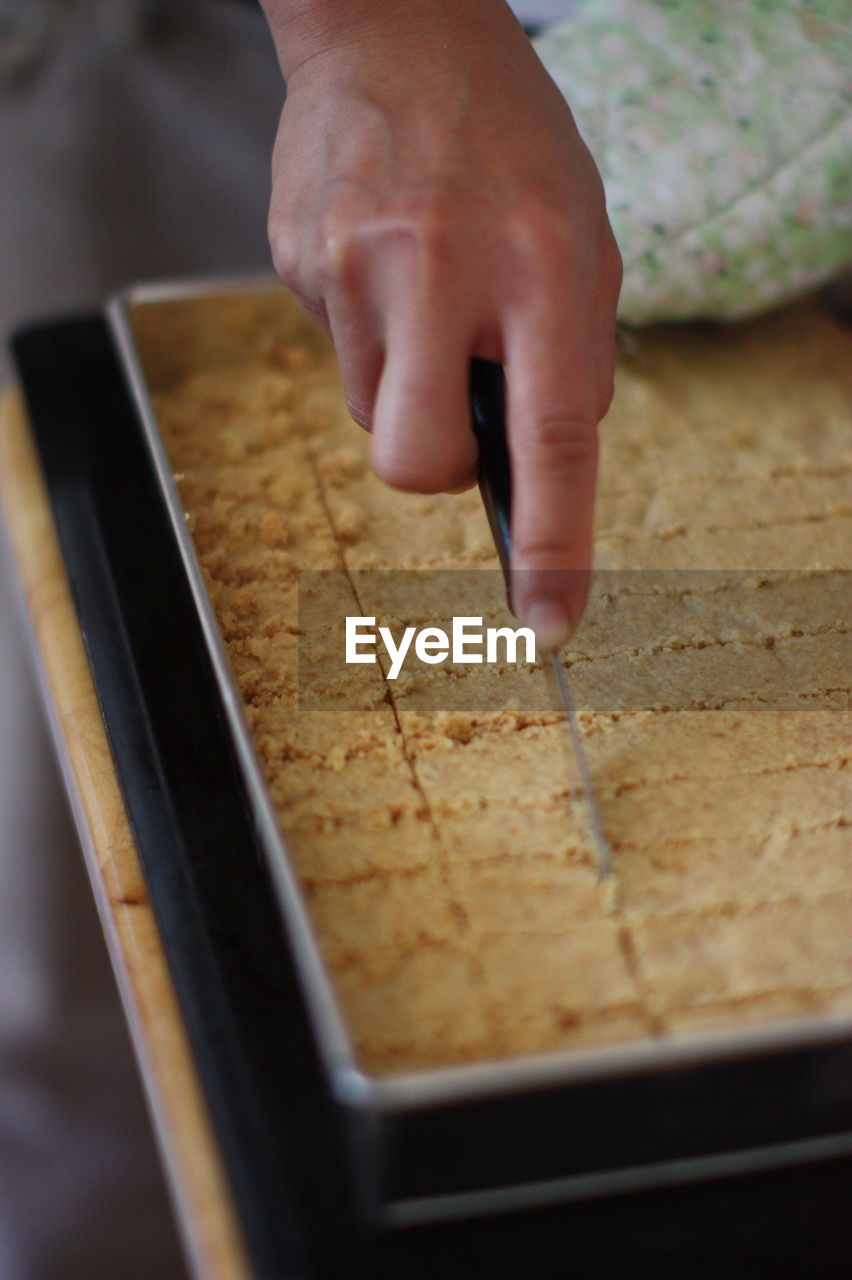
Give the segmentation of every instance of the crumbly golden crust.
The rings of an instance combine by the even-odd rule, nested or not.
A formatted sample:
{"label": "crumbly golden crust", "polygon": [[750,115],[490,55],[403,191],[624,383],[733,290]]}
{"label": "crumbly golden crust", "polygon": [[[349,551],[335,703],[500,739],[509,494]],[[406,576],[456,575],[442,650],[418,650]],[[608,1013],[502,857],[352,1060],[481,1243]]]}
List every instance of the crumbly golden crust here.
{"label": "crumbly golden crust", "polygon": [[[599,567],[613,570],[566,654],[615,864],[615,887],[600,887],[563,726],[539,670],[480,673],[475,711],[445,709],[447,670],[389,686],[377,666],[342,669],[324,631],[344,612],[383,614],[383,583],[358,575],[368,568],[495,568],[494,550],[477,495],[421,497],[393,493],[371,477],[367,439],[348,421],[330,347],[300,317],[282,291],[139,306],[132,317],[148,384],[249,721],[327,965],[361,1060],[373,1072],[407,1070],[852,1007],[852,853],[849,830],[849,578],[852,537],[852,377],[848,335],[810,303],[746,326],[649,330],[622,359],[615,403],[604,426],[597,545]],[[328,570],[312,615],[318,622],[299,673],[299,571]],[[635,568],[669,571],[637,579]]]}

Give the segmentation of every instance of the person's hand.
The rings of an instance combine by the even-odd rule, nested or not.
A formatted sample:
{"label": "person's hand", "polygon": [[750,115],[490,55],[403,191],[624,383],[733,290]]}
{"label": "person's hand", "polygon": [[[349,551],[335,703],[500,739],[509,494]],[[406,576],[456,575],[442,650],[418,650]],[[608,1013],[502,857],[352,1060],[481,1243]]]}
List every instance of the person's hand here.
{"label": "person's hand", "polygon": [[371,432],[376,474],[397,488],[423,493],[457,489],[475,478],[477,451],[470,424],[468,363],[473,355],[504,363],[507,381],[507,418],[513,481],[512,607],[547,646],[565,642],[583,611],[591,553],[598,424],[612,394],[615,312],[621,269],[596,168],[575,128],[570,112],[504,0],[317,0],[265,0],[288,86],[273,162],[270,239],[275,267],[310,316],[332,334],[353,418]]}

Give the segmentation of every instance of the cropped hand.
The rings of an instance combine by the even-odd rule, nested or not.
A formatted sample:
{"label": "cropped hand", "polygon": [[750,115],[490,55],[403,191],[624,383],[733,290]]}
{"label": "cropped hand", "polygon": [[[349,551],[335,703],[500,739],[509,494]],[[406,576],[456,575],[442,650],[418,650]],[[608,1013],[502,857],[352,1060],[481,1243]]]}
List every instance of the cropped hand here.
{"label": "cropped hand", "polygon": [[351,414],[371,435],[376,474],[396,488],[430,493],[462,487],[474,478],[478,454],[469,419],[469,363],[473,355],[503,363],[507,382],[507,426],[513,478],[512,607],[548,647],[565,641],[583,614],[591,556],[598,424],[612,395],[615,310],[622,271],[596,168],[576,129],[570,112],[504,0],[316,0],[265,0],[288,87],[273,159],[270,239],[275,267],[308,314],[332,335]]}

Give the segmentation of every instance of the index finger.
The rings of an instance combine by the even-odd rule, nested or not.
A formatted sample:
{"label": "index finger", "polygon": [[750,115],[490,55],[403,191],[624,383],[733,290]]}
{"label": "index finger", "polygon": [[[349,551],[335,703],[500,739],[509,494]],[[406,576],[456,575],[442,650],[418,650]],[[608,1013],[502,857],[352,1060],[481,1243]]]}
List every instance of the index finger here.
{"label": "index finger", "polygon": [[540,306],[534,311],[527,309],[506,326],[507,426],[512,472],[512,554],[510,584],[513,609],[521,621],[533,628],[542,647],[549,649],[565,644],[580,622],[588,594],[592,553],[593,519],[598,456],[598,372],[590,307],[572,306],[573,316]]}

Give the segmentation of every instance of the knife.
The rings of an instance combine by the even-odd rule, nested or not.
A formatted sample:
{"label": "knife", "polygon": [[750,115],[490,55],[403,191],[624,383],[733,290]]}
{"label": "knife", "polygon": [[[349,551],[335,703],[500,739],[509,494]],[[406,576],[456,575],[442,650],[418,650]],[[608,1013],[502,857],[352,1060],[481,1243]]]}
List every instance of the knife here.
{"label": "knife", "polygon": [[[511,473],[505,425],[505,378],[501,364],[475,358],[471,361],[470,394],[473,428],[479,447],[478,484],[502,568],[510,607],[511,505]],[[553,650],[550,655],[583,792],[599,878],[609,877],[612,869],[612,851],[604,831],[596,795],[593,786],[585,748],[574,710],[565,669],[557,651]]]}

